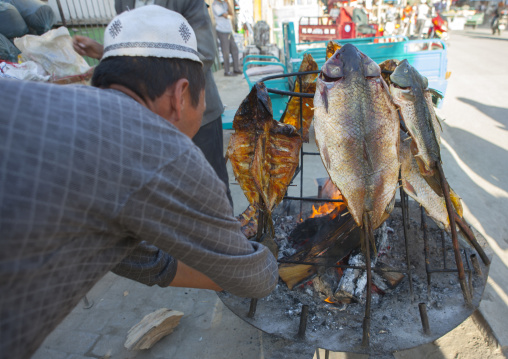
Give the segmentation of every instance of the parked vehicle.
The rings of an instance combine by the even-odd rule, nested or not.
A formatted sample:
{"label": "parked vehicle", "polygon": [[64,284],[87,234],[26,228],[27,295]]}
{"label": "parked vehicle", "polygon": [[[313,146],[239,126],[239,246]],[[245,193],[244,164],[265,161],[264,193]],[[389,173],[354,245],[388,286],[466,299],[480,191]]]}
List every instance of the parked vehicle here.
{"label": "parked vehicle", "polygon": [[[329,38],[325,41],[305,42],[297,43],[294,23],[286,21],[283,25],[284,57],[281,62],[276,56],[251,55],[246,57],[243,67],[245,78],[250,88],[258,81],[269,76],[277,76],[277,78],[265,81],[266,86],[275,90],[290,91],[293,87],[294,77],[279,77],[290,72],[297,72],[306,53],[311,54],[320,69],[326,61],[326,47],[329,40],[336,40],[342,44],[351,43],[377,63],[390,59],[406,60],[429,80],[429,87],[435,89],[444,96],[446,91],[449,73],[447,73],[447,46],[441,39],[410,40],[405,36],[371,37],[340,39]],[[274,119],[280,120],[289,98],[285,95],[270,93],[272,103]],[[223,116],[223,129],[232,129],[232,123],[236,109],[226,110]],[[250,66],[259,66],[256,71],[249,69]],[[442,99],[436,100],[438,106],[442,105]],[[441,44],[434,48],[435,43]]]}
{"label": "parked vehicle", "polygon": [[478,25],[482,25],[484,21],[484,13],[482,12],[478,12],[472,15],[469,15],[466,17],[466,21],[465,26],[472,26],[475,30]]}
{"label": "parked vehicle", "polygon": [[496,33],[497,31],[498,35],[501,35],[501,31],[503,31],[507,28],[508,24],[508,10],[502,10],[504,11],[500,11],[500,13],[498,17],[493,20],[491,27],[493,35],[497,34]]}
{"label": "parked vehicle", "polygon": [[342,7],[339,12],[338,16],[301,17],[299,21],[299,41],[304,42],[323,41],[333,39],[347,39],[361,37],[371,37],[383,35],[378,30],[378,24],[369,24],[367,16],[363,16],[359,9],[355,9],[346,7]]}
{"label": "parked vehicle", "polygon": [[429,39],[433,38],[437,38],[443,40],[444,42],[448,41],[449,36],[448,31],[448,25],[446,19],[445,21],[443,17],[441,17],[439,13],[434,17],[432,19],[432,24],[429,28],[428,33],[428,37]]}
{"label": "parked vehicle", "polygon": [[[447,66],[447,45],[440,39],[409,40],[406,36],[391,36],[389,37],[371,37],[347,39],[337,39],[340,44],[351,43],[377,63],[389,59],[408,60],[420,73],[428,78],[430,87],[445,95],[448,81]],[[297,72],[305,54],[310,53],[321,69],[326,59],[326,48],[328,41],[320,41],[309,43],[296,43],[294,26],[292,22],[283,23],[284,57],[283,62],[289,72]],[[287,83],[286,88],[291,88],[292,83]],[[436,103],[440,106],[442,99]]]}

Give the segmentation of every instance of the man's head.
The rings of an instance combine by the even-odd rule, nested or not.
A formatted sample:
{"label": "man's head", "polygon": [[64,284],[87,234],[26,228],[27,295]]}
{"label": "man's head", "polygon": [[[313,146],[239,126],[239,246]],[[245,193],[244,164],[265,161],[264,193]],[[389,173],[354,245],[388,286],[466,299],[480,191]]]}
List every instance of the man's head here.
{"label": "man's head", "polygon": [[180,14],[155,5],[151,5],[125,12],[114,18],[106,29],[104,37],[104,54],[93,75],[92,85],[101,88],[115,88],[132,96],[154,112],[165,118],[191,138],[199,129],[205,106],[204,92],[205,80],[201,62],[198,55],[196,38],[192,28]]}

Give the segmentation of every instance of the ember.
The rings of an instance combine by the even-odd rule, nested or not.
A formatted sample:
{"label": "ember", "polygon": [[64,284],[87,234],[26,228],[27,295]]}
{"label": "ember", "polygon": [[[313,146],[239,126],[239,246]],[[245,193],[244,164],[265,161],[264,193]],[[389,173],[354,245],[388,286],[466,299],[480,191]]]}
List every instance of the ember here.
{"label": "ember", "polygon": [[[305,335],[297,340],[311,346],[337,351],[375,354],[390,353],[430,342],[445,334],[466,319],[479,304],[488,273],[488,267],[482,264],[483,274],[470,275],[473,292],[473,307],[465,307],[455,271],[453,259],[453,251],[450,238],[441,236],[441,230],[432,222],[428,221],[428,257],[433,281],[428,281],[425,260],[422,256],[424,245],[420,223],[413,218],[420,218],[420,209],[415,202],[410,201],[410,228],[409,233],[411,240],[408,254],[411,259],[411,268],[406,268],[406,254],[401,211],[396,210],[383,226],[374,232],[379,251],[377,256],[372,256],[373,273],[371,334],[369,347],[361,347],[365,293],[366,278],[360,264],[363,255],[358,247],[360,241],[344,255],[342,260],[332,259],[337,248],[333,247],[323,253],[324,248],[315,251],[320,257],[301,257],[302,253],[310,254],[312,246],[305,251],[299,250],[294,240],[302,225],[324,220],[324,217],[310,218],[301,223],[296,215],[290,216],[279,211],[274,214],[275,240],[279,245],[280,268],[297,267],[299,272],[308,271],[307,276],[289,286],[281,280],[272,294],[258,301],[256,313],[253,318],[246,317],[250,300],[235,297],[225,293],[218,294],[226,306],[239,316],[261,330],[294,341],[300,326],[303,306],[308,306]],[[426,303],[430,334],[423,335],[418,303]],[[340,298],[337,292],[347,275],[351,284],[348,294]],[[400,272],[412,271],[413,299],[410,292],[410,284],[407,276]],[[303,263],[310,260],[312,264],[283,263],[292,257],[296,263]],[[466,272],[473,274],[472,267],[465,259]],[[470,256],[471,249],[462,249],[466,258]],[[348,237],[356,237],[357,231],[351,230]],[[302,207],[311,212],[312,204]],[[445,271],[437,270],[444,265]],[[323,226],[324,222],[319,222],[318,226]],[[348,244],[343,237],[342,243]]]}

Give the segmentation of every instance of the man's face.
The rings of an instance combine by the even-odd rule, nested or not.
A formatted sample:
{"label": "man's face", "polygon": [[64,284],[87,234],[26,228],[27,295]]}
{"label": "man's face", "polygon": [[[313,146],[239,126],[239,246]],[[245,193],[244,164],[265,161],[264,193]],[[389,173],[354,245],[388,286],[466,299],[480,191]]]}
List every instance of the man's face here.
{"label": "man's face", "polygon": [[199,102],[196,107],[192,106],[190,95],[188,91],[185,93],[186,99],[186,103],[190,105],[183,108],[182,115],[183,119],[182,124],[181,131],[191,138],[197,133],[201,125],[203,114],[206,108],[205,92],[203,88],[200,94],[199,98]]}

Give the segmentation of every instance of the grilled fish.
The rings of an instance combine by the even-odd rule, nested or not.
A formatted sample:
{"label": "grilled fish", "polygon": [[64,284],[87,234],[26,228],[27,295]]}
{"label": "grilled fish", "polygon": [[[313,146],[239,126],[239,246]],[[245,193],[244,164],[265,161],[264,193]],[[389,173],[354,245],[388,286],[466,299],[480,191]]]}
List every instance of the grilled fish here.
{"label": "grilled fish", "polygon": [[441,161],[440,152],[440,142],[441,126],[435,114],[433,107],[431,94],[428,88],[428,82],[427,78],[418,73],[416,69],[410,65],[407,60],[403,60],[398,65],[390,76],[391,84],[390,89],[394,102],[399,106],[402,117],[412,139],[412,152],[416,159],[422,175],[431,177],[435,175],[436,171],[435,162]]}
{"label": "grilled fish", "polygon": [[[422,206],[424,207],[428,215],[437,223],[440,228],[444,229],[450,233],[450,223],[444,197],[439,196],[429,185],[420,172],[418,164],[411,151],[412,139],[405,134],[401,132],[400,160],[401,164],[401,174],[402,186],[405,192]],[[462,207],[455,206],[455,209],[461,217],[462,215]],[[450,187],[450,192],[453,196],[458,197]]]}
{"label": "grilled fish", "polygon": [[[300,97],[292,97],[288,104],[282,119],[282,122],[293,125],[297,130],[300,129]],[[313,106],[313,98],[302,98],[302,118],[303,126],[302,135],[305,142],[309,142],[309,130],[314,113]],[[300,84],[298,80],[295,83],[294,92],[309,93],[315,93],[316,85],[315,81],[318,74],[311,74],[303,75],[301,79],[302,85],[300,90]],[[319,67],[310,54],[305,54],[298,72],[317,71]]]}
{"label": "grilled fish", "polygon": [[[439,196],[443,196],[443,192],[441,186],[441,180],[436,165],[437,161],[441,162],[440,149],[441,125],[438,118],[435,113],[432,101],[432,93],[428,86],[428,82],[427,78],[421,75],[415,68],[411,66],[407,60],[403,60],[397,66],[390,76],[391,83],[390,89],[394,102],[399,106],[399,110],[407,130],[413,140],[411,142],[411,151],[415,158],[421,173],[429,185]],[[462,208],[460,197],[454,192],[450,192],[450,198],[458,214],[462,215]]]}
{"label": "grilled fish", "polygon": [[399,65],[400,61],[396,59],[388,59],[390,60],[386,60],[379,64],[380,67],[382,72],[381,75],[389,87],[392,83],[390,77],[390,76],[396,68]]}
{"label": "grilled fish", "polygon": [[391,101],[387,86],[381,76],[381,70],[377,64],[351,44],[346,44],[326,62],[317,81],[317,87],[314,100],[316,141],[323,162],[333,182],[339,189],[347,202],[348,208],[358,226],[362,226],[364,214],[369,214],[373,230],[377,228],[388,216],[393,206],[399,172],[399,122],[396,108]]}
{"label": "grilled fish", "polygon": [[258,222],[259,210],[253,206],[249,205],[246,210],[237,217],[240,223],[242,232],[247,238],[251,238],[255,236],[257,232],[258,226]]}
{"label": "grilled fish", "polygon": [[252,206],[270,212],[282,199],[299,163],[298,153],[302,143],[301,137],[293,126],[276,122],[273,118],[270,98],[264,84],[257,82],[239,107],[233,122],[235,133],[231,136],[226,155],[227,159],[231,160],[233,171],[238,182]]}
{"label": "grilled fish", "polygon": [[341,47],[341,45],[333,41],[329,41],[328,45],[327,43],[326,54],[326,60],[327,60],[334,55],[336,51],[338,51]]}

